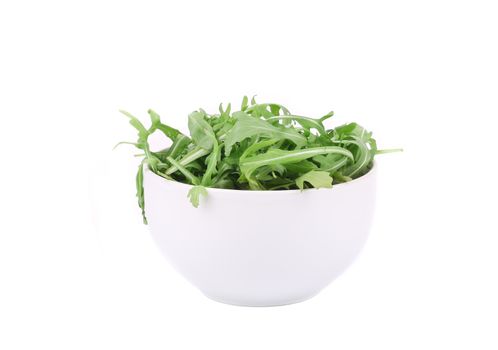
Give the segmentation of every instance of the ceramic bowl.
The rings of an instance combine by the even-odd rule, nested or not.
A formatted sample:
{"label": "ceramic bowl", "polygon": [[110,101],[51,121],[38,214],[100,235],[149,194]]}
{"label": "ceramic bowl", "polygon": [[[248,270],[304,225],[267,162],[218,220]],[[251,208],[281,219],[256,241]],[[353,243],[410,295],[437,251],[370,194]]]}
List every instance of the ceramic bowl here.
{"label": "ceramic bowl", "polygon": [[376,185],[376,165],[366,175],[347,183],[335,185],[330,189],[286,190],[278,191],[246,191],[208,188],[208,197],[202,197],[199,208],[193,207],[186,196],[191,186],[181,183],[167,180],[146,169],[144,176],[145,208],[152,237],[168,261],[189,281],[209,298],[228,304],[251,306],[269,306],[289,304],[305,300],[315,295],[344,271],[353,261],[365,243],[371,224],[374,208]]}

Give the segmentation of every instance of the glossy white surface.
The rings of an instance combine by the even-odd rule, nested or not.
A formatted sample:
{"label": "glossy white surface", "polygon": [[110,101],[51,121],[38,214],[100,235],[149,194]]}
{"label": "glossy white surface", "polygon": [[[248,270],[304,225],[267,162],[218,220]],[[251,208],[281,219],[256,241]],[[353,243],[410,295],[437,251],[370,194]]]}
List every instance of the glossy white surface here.
{"label": "glossy white surface", "polygon": [[368,174],[349,183],[337,185],[330,189],[320,189],[281,191],[245,191],[208,189],[208,196],[202,199],[199,208],[194,208],[187,199],[188,185],[166,180],[146,170],[144,181],[146,211],[152,236],[165,257],[183,276],[210,298],[224,303],[252,306],[268,306],[289,304],[305,300],[315,295],[332,281],[351,264],[365,243],[373,215],[376,185],[376,166]]}

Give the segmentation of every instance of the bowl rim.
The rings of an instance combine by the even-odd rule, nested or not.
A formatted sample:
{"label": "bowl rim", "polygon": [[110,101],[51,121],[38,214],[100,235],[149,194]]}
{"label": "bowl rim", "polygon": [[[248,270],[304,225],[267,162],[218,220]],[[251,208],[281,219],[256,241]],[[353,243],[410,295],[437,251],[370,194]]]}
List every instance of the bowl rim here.
{"label": "bowl rim", "polygon": [[[298,189],[286,190],[251,190],[229,189],[218,188],[210,187],[205,187],[209,192],[214,191],[216,192],[231,193],[292,193],[316,190],[326,191],[330,191],[338,187],[344,188],[345,187],[354,185],[366,181],[370,178],[374,176],[377,171],[377,163],[374,159],[372,162],[372,168],[365,174],[360,177],[356,178],[351,181],[338,184],[334,185],[330,188],[310,188],[302,190]],[[189,189],[195,186],[177,181],[167,179],[158,175],[151,170],[147,167],[144,167],[144,173],[150,173],[154,177],[167,183],[174,186],[180,187],[184,187]]]}

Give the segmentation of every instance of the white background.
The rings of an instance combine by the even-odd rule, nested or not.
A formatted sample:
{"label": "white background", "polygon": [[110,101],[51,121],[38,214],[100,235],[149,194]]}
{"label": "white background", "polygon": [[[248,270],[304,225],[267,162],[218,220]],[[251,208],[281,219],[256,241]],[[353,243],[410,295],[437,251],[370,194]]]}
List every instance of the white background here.
{"label": "white background", "polygon": [[[0,5],[1,220],[0,225],[0,349],[494,349],[498,348],[498,254],[496,144],[498,109],[497,11],[493,1],[250,1],[114,2],[105,1],[1,1]],[[156,109],[167,123],[186,129],[186,114],[200,106],[214,112],[219,102],[238,102],[246,94],[282,103],[296,113],[319,115],[334,108],[336,124],[356,120],[373,131],[381,147],[404,147],[405,153],[379,157],[379,196],[375,221],[368,244],[355,264],[318,296],[301,304],[275,308],[248,308],[228,306],[210,301],[173,271],[156,250],[135,206],[132,151],[126,148],[111,152],[113,144],[136,135],[116,109],[125,108],[145,119],[148,107]],[[94,202],[89,199],[89,187],[93,188]]]}

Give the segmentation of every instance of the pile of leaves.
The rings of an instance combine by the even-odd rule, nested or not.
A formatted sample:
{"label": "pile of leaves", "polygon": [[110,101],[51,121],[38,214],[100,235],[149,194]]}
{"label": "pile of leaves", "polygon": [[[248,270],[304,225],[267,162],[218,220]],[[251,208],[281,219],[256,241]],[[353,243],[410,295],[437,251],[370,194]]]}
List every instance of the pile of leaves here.
{"label": "pile of leaves", "polygon": [[[132,144],[143,151],[136,179],[138,203],[141,208],[145,224],[143,177],[144,166],[163,178],[193,185],[188,195],[193,205],[198,207],[200,196],[208,194],[206,188],[218,188],[238,190],[282,190],[316,188],[329,188],[336,184],[350,181],[363,175],[371,169],[375,155],[397,150],[378,150],[372,134],[356,123],[350,123],[332,128],[326,128],[324,122],[333,116],[333,112],[314,118],[292,114],[285,106],[273,103],[259,103],[244,96],[240,111],[232,112],[230,103],[225,108],[220,104],[219,113],[209,114],[202,109],[192,112],[188,117],[189,136],[163,123],[156,112],[149,110],[151,125],[147,129],[136,117],[125,111],[120,111],[130,119],[130,123],[138,132],[138,140]],[[149,136],[157,131],[161,132],[172,141],[171,147],[156,152],[151,150],[148,141]]]}

